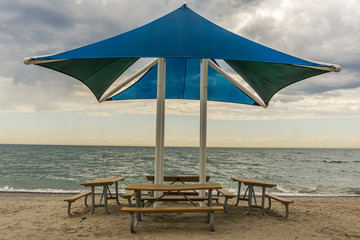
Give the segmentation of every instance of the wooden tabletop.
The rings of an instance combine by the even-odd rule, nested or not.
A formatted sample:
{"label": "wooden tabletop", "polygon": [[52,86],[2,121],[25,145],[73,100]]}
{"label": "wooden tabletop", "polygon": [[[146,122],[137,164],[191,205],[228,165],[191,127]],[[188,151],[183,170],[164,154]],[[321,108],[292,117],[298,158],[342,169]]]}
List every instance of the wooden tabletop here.
{"label": "wooden tabletop", "polygon": [[171,185],[167,184],[131,184],[124,189],[127,190],[134,190],[153,191],[178,191],[197,190],[218,189],[222,188],[220,184],[218,183],[207,183],[205,184],[175,184]]}
{"label": "wooden tabletop", "polygon": [[126,178],[124,177],[114,177],[110,178],[101,178],[90,181],[89,182],[81,183],[81,185],[86,186],[94,186],[99,185],[112,184],[119,181],[122,181]]}
{"label": "wooden tabletop", "polygon": [[231,179],[234,181],[240,182],[245,184],[246,185],[262,186],[269,187],[274,187],[278,185],[270,183],[269,183],[258,180],[253,179],[249,179],[233,177]]}
{"label": "wooden tabletop", "polygon": [[[199,176],[164,176],[164,181],[169,182],[174,182],[178,181],[185,182],[199,182]],[[146,176],[147,180],[150,181],[154,181],[154,176]],[[208,182],[210,178],[210,176],[206,176],[206,182]]]}

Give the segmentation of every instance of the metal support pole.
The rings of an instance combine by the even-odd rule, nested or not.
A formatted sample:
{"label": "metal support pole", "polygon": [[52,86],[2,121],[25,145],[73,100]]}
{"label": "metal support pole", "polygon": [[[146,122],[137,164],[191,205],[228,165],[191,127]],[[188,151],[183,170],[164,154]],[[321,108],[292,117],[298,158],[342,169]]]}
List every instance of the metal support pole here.
{"label": "metal support pole", "polygon": [[[208,85],[207,87],[208,75],[208,59],[201,59],[200,80],[200,150],[199,173],[199,183],[202,184],[206,183],[206,150],[207,144],[206,146],[207,128],[207,93]],[[205,198],[205,191],[200,189],[200,196]],[[206,205],[202,201],[200,204],[202,206]]]}
{"label": "metal support pole", "polygon": [[[164,136],[165,114],[165,89],[166,69],[165,58],[159,58],[158,61],[157,89],[157,105],[156,112],[157,110],[156,117],[156,136],[155,159],[155,165],[154,184],[162,184],[164,175]],[[162,193],[158,191],[155,191],[154,196],[157,197],[161,196]]]}
{"label": "metal support pole", "polygon": [[95,186],[91,186],[92,196],[92,209],[91,214],[93,214],[95,210]]}
{"label": "metal support pole", "polygon": [[263,216],[267,216],[264,209],[265,203],[265,196],[266,188],[264,185],[262,188],[262,198],[261,207],[261,211]]}
{"label": "metal support pole", "polygon": [[105,211],[109,214],[111,214],[109,210],[108,209],[108,185],[104,185],[103,192],[104,199]]}
{"label": "metal support pole", "polygon": [[[241,182],[238,182],[238,187],[237,200],[235,204],[235,206],[238,206],[238,204],[240,200],[241,185]],[[244,194],[244,200],[245,198],[245,192]]]}

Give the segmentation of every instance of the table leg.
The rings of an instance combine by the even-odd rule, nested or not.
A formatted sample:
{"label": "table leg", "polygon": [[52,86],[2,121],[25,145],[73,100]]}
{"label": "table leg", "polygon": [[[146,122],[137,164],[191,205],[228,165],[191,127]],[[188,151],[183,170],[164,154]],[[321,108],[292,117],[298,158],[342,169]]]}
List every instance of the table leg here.
{"label": "table leg", "polygon": [[118,186],[118,182],[115,182],[115,186],[116,196],[116,200],[118,205],[121,205],[119,201]]}
{"label": "table leg", "polygon": [[262,188],[262,196],[261,211],[263,216],[267,216],[265,213],[264,209],[265,201],[265,192],[266,188],[264,185]]}
{"label": "table leg", "polygon": [[238,206],[238,204],[240,200],[240,195],[241,185],[241,181],[240,183],[239,181],[238,186],[237,201],[235,205],[236,206]]}
{"label": "table leg", "polygon": [[103,193],[104,197],[104,200],[105,210],[108,214],[112,214],[111,213],[108,209],[108,195],[107,197],[108,193],[107,191],[108,189],[108,185],[104,185]]}
{"label": "table leg", "polygon": [[252,185],[249,185],[248,188],[249,191],[248,196],[248,209],[246,213],[243,214],[245,215],[249,214],[250,211],[252,206],[252,196],[254,193],[255,195],[254,190]]}
{"label": "table leg", "polygon": [[91,214],[93,214],[95,210],[95,186],[91,186],[92,196],[92,209]]}

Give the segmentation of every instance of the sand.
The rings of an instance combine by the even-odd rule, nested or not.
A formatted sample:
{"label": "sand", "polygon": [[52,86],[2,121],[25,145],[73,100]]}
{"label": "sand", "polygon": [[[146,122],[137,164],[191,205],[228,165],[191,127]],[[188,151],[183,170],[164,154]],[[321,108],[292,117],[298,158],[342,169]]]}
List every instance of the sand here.
{"label": "sand", "polygon": [[[90,208],[84,207],[83,198],[74,203],[72,209],[74,217],[67,217],[67,203],[62,200],[70,195],[60,194],[7,193],[0,193],[0,239],[165,239],[291,239],[360,239],[360,197],[291,197],[296,202],[290,206],[290,214],[287,220],[283,219],[284,208],[280,203],[274,202],[271,210],[267,211],[269,217],[262,216],[259,209],[253,209],[249,215],[242,215],[246,210],[246,202],[241,202],[239,207],[230,206],[228,215],[223,212],[215,212],[215,231],[211,232],[206,221],[206,213],[177,213],[153,214],[145,216],[138,226],[136,234],[131,234],[129,229],[130,217],[128,213],[119,213],[120,208],[114,200],[109,200],[111,215],[106,214],[103,208],[97,208],[94,214],[90,214]],[[123,199],[122,204],[128,204]]]}

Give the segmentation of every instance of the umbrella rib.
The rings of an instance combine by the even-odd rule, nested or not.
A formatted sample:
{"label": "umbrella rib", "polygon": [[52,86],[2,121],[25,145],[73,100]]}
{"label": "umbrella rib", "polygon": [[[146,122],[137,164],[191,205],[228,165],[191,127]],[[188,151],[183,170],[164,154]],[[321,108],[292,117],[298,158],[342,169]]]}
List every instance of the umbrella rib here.
{"label": "umbrella rib", "polygon": [[110,97],[119,90],[125,86],[133,80],[145,72],[149,69],[157,64],[158,59],[157,58],[151,62],[147,65],[134,74],[128,79],[125,81],[121,83],[113,89],[101,97],[99,101],[100,103],[104,101],[105,100]]}
{"label": "umbrella rib", "polygon": [[327,67],[315,66],[297,65],[292,65],[295,66],[299,67],[310,68],[320,70],[331,72],[339,72],[341,70],[341,66],[339,65],[334,64],[332,65],[328,64],[331,66]]}
{"label": "umbrella rib", "polygon": [[242,91],[257,103],[261,106],[265,108],[267,107],[265,103],[257,96],[255,95],[242,85],[236,80],[227,73],[222,69],[216,65],[216,64],[211,61],[209,61],[209,65],[215,70],[225,77],[226,78],[238,88]]}

